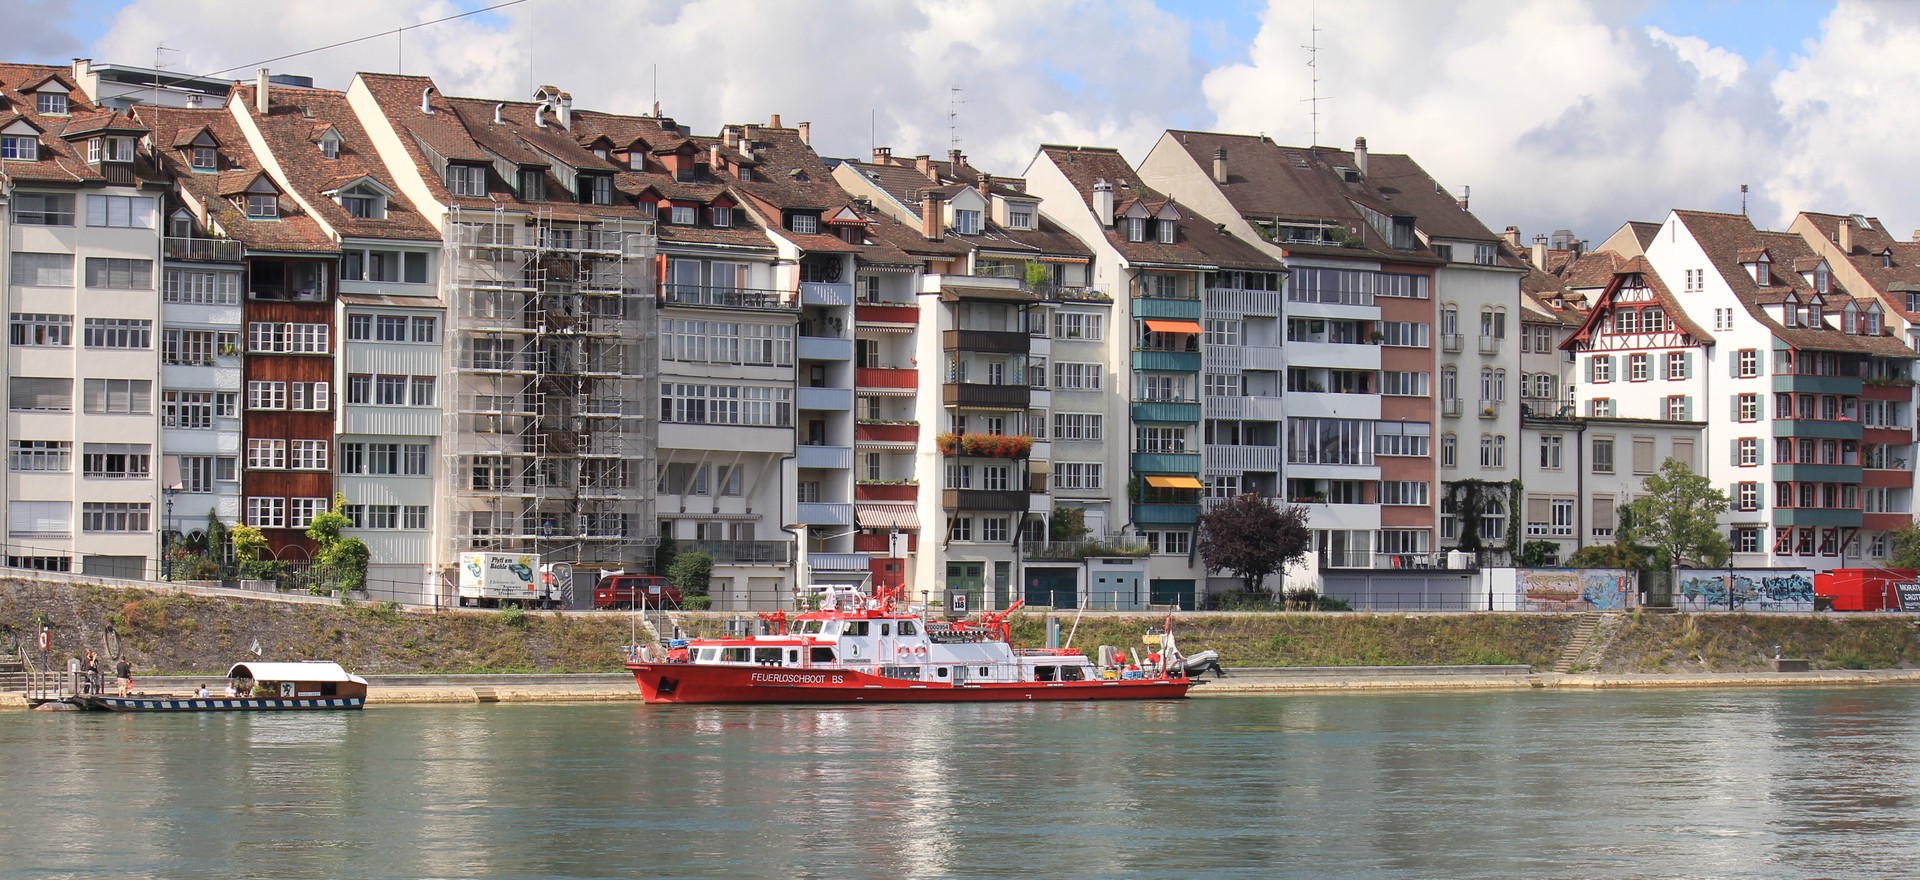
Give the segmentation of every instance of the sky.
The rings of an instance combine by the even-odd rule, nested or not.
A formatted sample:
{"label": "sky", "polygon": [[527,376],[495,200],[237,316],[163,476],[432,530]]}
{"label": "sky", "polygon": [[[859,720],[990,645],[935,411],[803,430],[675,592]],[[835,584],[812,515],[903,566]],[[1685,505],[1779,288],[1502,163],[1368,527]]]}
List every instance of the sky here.
{"label": "sky", "polygon": [[1878,215],[1895,231],[1920,228],[1920,182],[1902,145],[1920,121],[1920,5],[1894,0],[1192,0],[533,0],[395,35],[393,29],[482,8],[498,0],[0,0],[11,62],[65,63],[73,56],[146,67],[159,59],[171,71],[249,78],[262,61],[364,36],[371,40],[272,62],[273,72],[313,76],[320,87],[345,88],[356,70],[432,75],[445,94],[521,100],[547,82],[573,93],[578,107],[641,114],[653,108],[707,134],[728,122],[811,121],[814,146],[827,156],[864,157],[876,143],[900,155],[941,154],[956,144],[975,165],[1005,176],[1023,173],[1041,143],[1114,146],[1137,163],[1167,127],[1267,134],[1282,144],[1349,147],[1363,135],[1374,153],[1408,153],[1495,231],[1514,224],[1526,238],[1564,228],[1596,244],[1627,220],[1660,220],[1670,208],[1741,211],[1741,185],[1756,225],[1783,230],[1798,210]]}

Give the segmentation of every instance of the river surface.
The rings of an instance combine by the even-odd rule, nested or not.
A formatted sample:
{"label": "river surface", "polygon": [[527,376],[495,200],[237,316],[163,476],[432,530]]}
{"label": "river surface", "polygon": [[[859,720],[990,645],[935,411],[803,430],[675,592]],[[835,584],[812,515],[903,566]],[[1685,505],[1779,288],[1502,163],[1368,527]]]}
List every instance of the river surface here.
{"label": "river surface", "polygon": [[399,707],[319,715],[146,716],[68,713],[0,713],[0,877],[272,878],[395,877],[1273,877],[1893,878],[1920,875],[1920,688],[1364,694],[1200,698],[1181,702],[870,707],[649,707],[637,704]]}

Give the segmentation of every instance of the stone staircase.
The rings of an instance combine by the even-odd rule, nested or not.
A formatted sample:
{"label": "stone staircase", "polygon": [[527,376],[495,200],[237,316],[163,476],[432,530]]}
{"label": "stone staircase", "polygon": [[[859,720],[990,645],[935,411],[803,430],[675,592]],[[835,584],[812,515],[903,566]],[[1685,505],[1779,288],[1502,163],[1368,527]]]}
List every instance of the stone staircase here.
{"label": "stone staircase", "polygon": [[28,688],[28,673],[22,658],[17,654],[0,655],[0,692],[25,692]]}
{"label": "stone staircase", "polygon": [[1577,622],[1573,637],[1554,664],[1552,670],[1556,674],[1569,674],[1576,665],[1595,665],[1625,616],[1619,612],[1588,611],[1581,614]]}

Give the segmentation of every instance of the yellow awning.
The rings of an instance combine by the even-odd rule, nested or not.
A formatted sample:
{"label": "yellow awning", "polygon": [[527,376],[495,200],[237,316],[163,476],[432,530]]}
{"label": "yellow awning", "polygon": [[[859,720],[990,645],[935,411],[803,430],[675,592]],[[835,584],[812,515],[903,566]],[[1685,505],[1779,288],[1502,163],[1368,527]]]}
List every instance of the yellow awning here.
{"label": "yellow awning", "polygon": [[1145,324],[1150,331],[1169,333],[1198,334],[1202,333],[1203,329],[1197,322],[1172,320],[1146,320]]}
{"label": "yellow awning", "polygon": [[1185,476],[1167,476],[1151,475],[1143,477],[1147,484],[1153,488],[1174,489],[1200,489],[1204,486],[1197,478]]}

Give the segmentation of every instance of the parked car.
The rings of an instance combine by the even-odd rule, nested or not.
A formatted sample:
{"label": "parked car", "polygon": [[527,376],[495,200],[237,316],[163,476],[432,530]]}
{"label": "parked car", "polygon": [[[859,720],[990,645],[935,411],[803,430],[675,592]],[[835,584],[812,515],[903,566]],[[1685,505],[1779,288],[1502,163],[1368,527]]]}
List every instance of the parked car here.
{"label": "parked car", "polygon": [[593,604],[594,609],[622,609],[679,607],[682,593],[663,576],[617,574],[603,577],[594,585]]}

